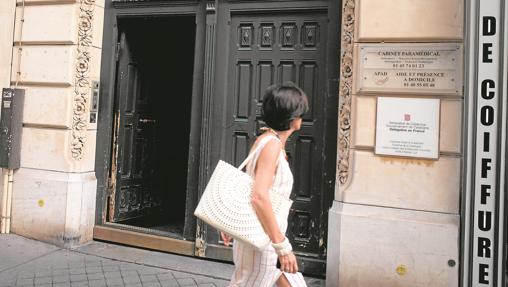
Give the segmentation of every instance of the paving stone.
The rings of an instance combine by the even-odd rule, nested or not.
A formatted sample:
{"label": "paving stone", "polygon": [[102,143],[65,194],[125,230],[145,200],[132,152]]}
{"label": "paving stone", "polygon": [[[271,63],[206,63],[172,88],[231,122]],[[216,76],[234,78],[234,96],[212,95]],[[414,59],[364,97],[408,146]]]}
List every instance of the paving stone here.
{"label": "paving stone", "polygon": [[49,284],[47,283],[51,284],[52,282],[52,277],[38,277],[40,278],[35,278],[34,283],[36,285]]}
{"label": "paving stone", "polygon": [[119,271],[120,269],[121,268],[117,265],[107,265],[102,267],[102,270],[106,272],[109,271]]}
{"label": "paving stone", "polygon": [[106,278],[106,282],[108,286],[116,285],[120,285],[123,286],[124,284],[123,279],[121,278]]}
{"label": "paving stone", "polygon": [[52,269],[52,274],[55,274],[60,275],[64,273],[68,273],[69,267],[66,263],[65,266],[61,265],[52,265],[56,263],[52,262],[48,262],[48,264],[51,264],[53,268]]}
{"label": "paving stone", "polygon": [[132,264],[126,264],[124,263],[120,265],[120,269],[123,271],[135,270],[140,267],[137,266]]}
{"label": "paving stone", "polygon": [[56,287],[71,287],[71,283],[70,282],[67,282],[63,283],[53,283],[53,285],[51,286]]}
{"label": "paving stone", "polygon": [[99,273],[95,273],[87,274],[88,281],[89,280],[94,280],[105,279],[104,274],[105,273],[100,272]]}
{"label": "paving stone", "polygon": [[175,271],[173,271],[171,272],[174,277],[174,278],[178,279],[183,278],[188,278],[189,276],[189,274],[187,273]]}
{"label": "paving stone", "polygon": [[122,276],[125,277],[135,277],[133,276],[139,277],[139,276],[136,270],[128,270],[126,271],[122,270],[121,273]]}
{"label": "paving stone", "polygon": [[35,273],[35,277],[47,277],[52,275],[52,271],[49,269],[47,270],[37,270]]}
{"label": "paving stone", "polygon": [[195,283],[194,279],[190,278],[180,278],[182,279],[177,279],[178,283],[182,286],[197,286],[196,281]]}
{"label": "paving stone", "polygon": [[218,287],[223,287],[229,286],[229,280],[223,280],[205,277],[194,277],[194,279],[198,285],[199,286],[203,285],[204,284],[213,284],[213,286]]}
{"label": "paving stone", "polygon": [[52,282],[55,283],[59,283],[70,282],[70,276],[67,274],[63,275],[61,275],[53,276],[53,278]]}
{"label": "paving stone", "polygon": [[165,273],[163,274],[158,274],[156,275],[160,281],[170,281],[175,279],[175,277],[171,274],[173,273]]}
{"label": "paving stone", "polygon": [[101,258],[95,256],[89,255],[84,255],[84,260],[86,264],[96,264],[96,263],[100,264],[102,260]]}
{"label": "paving stone", "polygon": [[87,268],[90,267],[102,267],[102,262],[100,261],[91,261],[89,262],[85,262]]}
{"label": "paving stone", "polygon": [[69,268],[72,269],[84,269],[85,267],[85,263],[82,261],[72,261],[74,262],[69,262]]}
{"label": "paving stone", "polygon": [[[27,279],[21,278],[16,281],[16,285],[24,286],[25,285],[33,285],[34,283],[34,279]],[[0,286],[4,286],[5,285],[0,285]]]}
{"label": "paving stone", "polygon": [[123,280],[126,284],[130,284],[141,283],[140,278],[139,280],[139,276],[135,275],[137,276],[126,276],[128,277],[124,276],[123,279]]}
{"label": "paving stone", "polygon": [[89,280],[89,285],[95,287],[103,287],[107,286],[106,282],[103,278],[102,280]]}
{"label": "paving stone", "polygon": [[[4,279],[5,280],[10,280],[14,279],[14,280],[18,278],[17,273],[7,270],[2,273],[0,273],[0,278]],[[27,279],[33,279],[34,277],[34,275],[31,275],[33,276]]]}
{"label": "paving stone", "polygon": [[86,273],[88,274],[91,273],[95,273],[102,272],[102,268],[100,267],[88,267],[87,265],[86,269]]}
{"label": "paving stone", "polygon": [[172,280],[161,280],[160,282],[162,287],[180,287],[180,286],[176,280],[174,279]]}
{"label": "paving stone", "polygon": [[69,274],[69,269],[65,268],[67,269],[57,269],[53,270],[52,274],[53,276],[58,275],[65,275]]}
{"label": "paving stone", "polygon": [[105,274],[104,275],[106,279],[109,278],[121,278],[122,276],[120,272],[118,271],[108,271],[103,273]]}
{"label": "paving stone", "polygon": [[[0,278],[0,286],[3,287],[8,287],[15,286],[16,282],[16,279],[6,279]],[[25,286],[33,286],[33,281],[29,281],[31,282],[24,282],[26,283]]]}
{"label": "paving stone", "polygon": [[70,268],[69,267],[67,263],[67,261],[65,257],[64,260],[63,259],[61,263],[60,261],[54,262],[50,262],[52,263],[51,266],[53,270],[66,269]]}
{"label": "paving stone", "polygon": [[69,274],[73,275],[82,274],[86,274],[86,270],[83,268],[73,268],[69,270]]}
{"label": "paving stone", "polygon": [[155,282],[142,282],[142,286],[145,287],[161,287],[161,284],[157,281]]}
{"label": "paving stone", "polygon": [[138,270],[137,270],[140,275],[155,275],[160,273],[164,273],[158,268],[149,267],[145,267]]}
{"label": "paving stone", "polygon": [[34,278],[35,276],[34,272],[32,271],[22,271],[17,274],[18,278]]}
{"label": "paving stone", "polygon": [[114,261],[116,260],[104,259],[104,258],[100,260],[102,261],[100,261],[103,267],[105,266],[116,265],[120,262]]}
{"label": "paving stone", "polygon": [[197,284],[212,283],[221,283],[225,282],[227,283],[230,281],[228,280],[224,280],[212,278],[201,276],[193,276],[193,278]]}
{"label": "paving stone", "polygon": [[92,287],[94,286],[90,286],[88,283],[88,281],[84,281],[80,282],[71,282],[71,287]]}
{"label": "paving stone", "polygon": [[140,278],[143,283],[145,282],[149,282],[158,281],[158,277],[157,279],[156,275],[140,275]]}
{"label": "paving stone", "polygon": [[87,280],[87,275],[83,274],[77,274],[75,275],[70,275],[70,281],[73,282],[87,281],[88,279]]}

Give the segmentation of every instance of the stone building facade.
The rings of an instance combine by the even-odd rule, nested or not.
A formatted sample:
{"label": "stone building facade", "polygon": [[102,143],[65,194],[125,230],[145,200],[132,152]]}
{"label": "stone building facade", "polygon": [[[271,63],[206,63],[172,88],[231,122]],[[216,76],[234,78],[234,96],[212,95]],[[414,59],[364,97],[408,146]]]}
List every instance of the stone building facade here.
{"label": "stone building facade", "polygon": [[[505,209],[506,99],[507,52],[505,24],[507,6],[501,2],[447,0],[237,1],[8,0],[0,2],[0,82],[3,88],[17,86],[26,92],[21,152],[21,167],[14,174],[11,232],[66,247],[85,243],[96,238],[184,254],[230,260],[230,249],[219,247],[215,233],[192,218],[191,211],[215,160],[238,148],[240,136],[232,146],[215,139],[232,135],[213,132],[228,125],[242,125],[242,120],[216,124],[214,114],[235,112],[235,120],[245,113],[249,123],[256,120],[256,102],[243,111],[240,97],[230,109],[227,98],[217,100],[223,92],[242,88],[241,81],[253,81],[248,87],[258,94],[263,83],[263,68],[273,69],[267,83],[291,79],[304,86],[307,75],[311,75],[312,96],[320,108],[307,120],[309,135],[302,136],[291,152],[298,159],[309,141],[309,162],[316,154],[326,158],[318,163],[325,175],[313,175],[310,182],[327,180],[319,189],[297,198],[292,240],[296,240],[306,273],[326,275],[328,286],[506,286],[506,214]],[[182,132],[190,134],[186,180],[187,193],[181,199],[187,207],[181,228],[174,237],[139,224],[131,228],[117,217],[123,212],[115,204],[122,181],[117,169],[125,168],[125,161],[114,161],[119,149],[123,153],[118,118],[130,113],[122,111],[121,84],[140,60],[126,57],[129,53],[148,56],[151,50],[141,46],[181,44],[186,39],[174,29],[165,34],[163,25],[188,26],[186,31],[194,36],[187,45],[195,48],[190,75],[192,100],[185,104],[192,113],[187,119],[192,123]],[[453,80],[458,88],[452,92],[411,89],[363,90],[364,48],[380,49],[389,48],[410,50],[428,48],[457,47]],[[440,99],[438,158],[396,157],[376,154],[377,103],[379,97],[395,99]],[[490,100],[495,123],[487,126],[491,141],[498,144],[482,150],[491,162],[482,166],[480,143],[485,143],[486,133],[482,133],[483,107]],[[228,70],[239,81],[224,86],[228,77],[218,75],[228,58],[238,59],[238,75]],[[162,38],[178,35],[167,42],[132,42],[127,53],[124,38],[145,39],[154,25],[160,26],[154,33]],[[490,212],[492,228],[488,230],[479,221],[480,212]],[[236,37],[236,30],[226,35],[221,29],[238,24],[238,44],[223,44]],[[146,114],[139,115],[138,129],[153,122]],[[260,56],[269,49],[280,61],[276,63]],[[258,54],[246,56],[256,40],[260,41]],[[488,185],[490,171],[495,185],[488,189],[476,185]],[[310,208],[303,205],[317,197],[321,200]],[[482,77],[497,80],[497,84],[483,84]],[[310,173],[301,165],[298,176]],[[155,22],[141,22],[150,17],[157,18]],[[331,161],[334,175],[326,171]],[[245,144],[253,140],[246,132]],[[329,129],[338,131],[331,136],[326,133]],[[482,205],[488,195],[492,203]],[[237,151],[230,160],[243,155]],[[292,36],[292,28],[302,30]],[[496,95],[480,97],[490,91]]]}

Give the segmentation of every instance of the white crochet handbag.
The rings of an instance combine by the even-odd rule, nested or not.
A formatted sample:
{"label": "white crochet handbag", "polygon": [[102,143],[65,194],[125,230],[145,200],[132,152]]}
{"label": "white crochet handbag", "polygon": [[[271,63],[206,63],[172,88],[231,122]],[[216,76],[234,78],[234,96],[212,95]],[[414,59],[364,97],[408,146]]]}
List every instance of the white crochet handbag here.
{"label": "white crochet handbag", "polygon": [[[208,224],[230,235],[235,239],[251,245],[259,250],[263,250],[271,241],[264,231],[258,218],[251,204],[252,189],[253,181],[252,177],[242,170],[260,148],[264,146],[261,142],[258,147],[253,151],[249,155],[239,167],[237,168],[221,160],[218,163],[207,185],[194,214],[199,218]],[[277,193],[270,191],[270,197],[274,213],[277,220],[286,220],[292,201]]]}

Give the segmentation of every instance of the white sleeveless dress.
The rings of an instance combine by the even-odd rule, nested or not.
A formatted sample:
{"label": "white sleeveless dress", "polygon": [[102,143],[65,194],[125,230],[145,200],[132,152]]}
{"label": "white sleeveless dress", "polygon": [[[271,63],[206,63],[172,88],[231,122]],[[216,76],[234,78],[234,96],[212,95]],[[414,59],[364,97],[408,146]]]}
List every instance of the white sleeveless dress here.
{"label": "white sleeveless dress", "polygon": [[[251,246],[234,240],[233,245],[233,257],[235,268],[229,287],[269,287],[273,286],[280,276],[284,274],[293,287],[300,287],[307,286],[301,273],[290,273],[282,272],[276,266],[278,257],[273,247],[269,244],[263,251],[259,251]],[[282,150],[279,155],[277,167],[271,192],[277,192],[289,199],[292,190],[293,182],[293,176],[288,163]],[[253,158],[247,165],[246,169],[248,174],[254,176],[255,167],[259,156],[265,145],[271,140],[279,140],[276,136],[268,134],[258,142],[259,148]],[[285,235],[288,223],[286,214],[284,221],[278,222],[281,232]]]}

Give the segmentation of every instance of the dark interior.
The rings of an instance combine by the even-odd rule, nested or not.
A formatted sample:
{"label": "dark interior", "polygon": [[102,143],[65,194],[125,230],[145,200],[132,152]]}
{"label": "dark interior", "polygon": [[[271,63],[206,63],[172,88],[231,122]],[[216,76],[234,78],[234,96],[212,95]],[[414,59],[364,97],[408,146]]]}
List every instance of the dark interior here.
{"label": "dark interior", "polygon": [[140,98],[149,117],[154,120],[152,131],[149,137],[152,142],[150,160],[143,168],[153,170],[150,179],[150,191],[160,204],[160,208],[156,209],[149,214],[119,223],[158,230],[167,232],[176,237],[182,237],[185,217],[188,157],[190,129],[192,88],[195,41],[195,16],[177,16],[175,17],[161,17],[139,18],[120,21],[119,25],[127,34],[127,38],[133,55],[139,66],[141,91]]}

